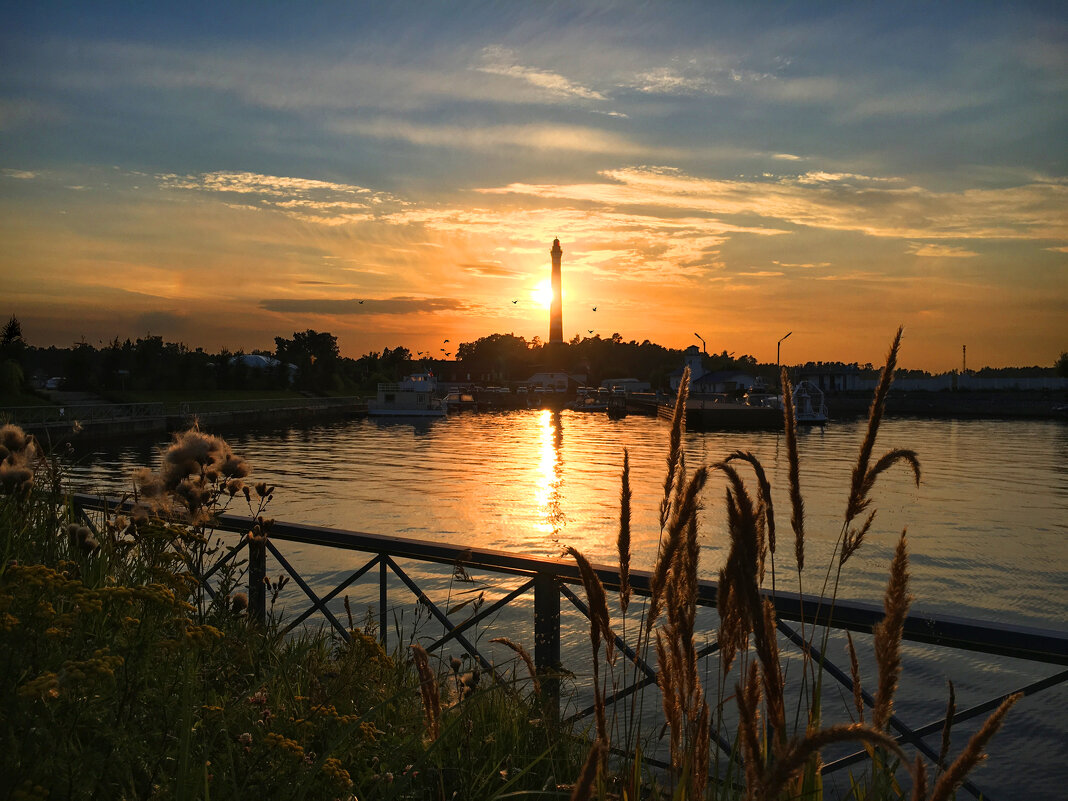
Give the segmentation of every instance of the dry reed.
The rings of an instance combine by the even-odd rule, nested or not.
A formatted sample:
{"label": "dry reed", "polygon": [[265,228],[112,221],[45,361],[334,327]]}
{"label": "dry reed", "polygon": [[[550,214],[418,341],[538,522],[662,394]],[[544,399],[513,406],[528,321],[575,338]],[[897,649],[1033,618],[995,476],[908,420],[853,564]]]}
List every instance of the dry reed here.
{"label": "dry reed", "polygon": [[901,670],[900,648],[904,621],[911,599],[908,589],[909,574],[906,533],[902,531],[891,566],[890,575],[884,601],[885,618],[873,628],[874,644],[879,677],[873,712],[873,727],[883,730],[892,715],[893,700]]}
{"label": "dry reed", "polygon": [[429,664],[429,657],[424,648],[418,644],[412,644],[411,648],[414,661],[420,681],[420,692],[424,708],[424,712],[428,736],[431,741],[436,740],[440,733],[441,707],[437,679]]}
{"label": "dry reed", "polygon": [[491,643],[499,643],[509,648],[519,656],[525,664],[533,684],[533,689],[537,695],[541,695],[541,687],[532,658],[523,646],[506,637],[497,637],[490,640]]}
{"label": "dry reed", "polygon": [[593,798],[599,769],[607,754],[607,746],[603,740],[597,738],[593,743],[570,797],[570,801],[588,801]]}
{"label": "dry reed", "polygon": [[784,367],[781,374],[781,383],[783,390],[785,438],[789,468],[788,477],[791,506],[791,526],[795,535],[795,559],[799,575],[804,566],[804,502],[800,490],[799,467],[799,457],[796,432],[796,419],[792,394],[792,384]]}
{"label": "dry reed", "polygon": [[930,796],[930,801],[944,801],[951,796],[967,775],[986,755],[983,749],[1000,727],[1007,712],[1024,694],[1017,693],[1007,697],[970,740],[964,750],[939,778],[934,787]]}

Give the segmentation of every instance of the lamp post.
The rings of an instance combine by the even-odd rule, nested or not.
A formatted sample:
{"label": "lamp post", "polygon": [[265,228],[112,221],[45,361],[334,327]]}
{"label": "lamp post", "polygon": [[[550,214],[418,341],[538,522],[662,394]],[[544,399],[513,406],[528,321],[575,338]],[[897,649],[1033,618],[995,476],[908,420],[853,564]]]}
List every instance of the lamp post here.
{"label": "lamp post", "polygon": [[777,345],[776,375],[777,379],[781,375],[780,364],[780,356],[781,342],[788,338],[792,334],[792,330],[778,340]]}
{"label": "lamp post", "polygon": [[705,355],[707,355],[707,347],[705,341],[698,333],[693,334],[702,342],[702,349]]}

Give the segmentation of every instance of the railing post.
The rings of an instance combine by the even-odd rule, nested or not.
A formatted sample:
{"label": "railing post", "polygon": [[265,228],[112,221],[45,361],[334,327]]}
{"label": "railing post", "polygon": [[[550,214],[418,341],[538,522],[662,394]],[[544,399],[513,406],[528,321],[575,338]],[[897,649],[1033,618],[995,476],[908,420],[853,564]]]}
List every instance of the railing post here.
{"label": "railing post", "polygon": [[249,536],[248,543],[249,556],[248,573],[248,596],[249,606],[248,611],[250,620],[261,626],[265,625],[266,619],[266,545],[263,539]]}
{"label": "railing post", "polygon": [[547,573],[536,573],[534,579],[534,660],[547,706],[554,718],[558,716],[560,697],[559,676],[561,652],[560,629],[560,592],[558,579],[554,575]]}
{"label": "railing post", "polygon": [[381,645],[384,651],[388,654],[387,639],[387,560],[384,554],[379,554],[380,572],[379,601],[379,617],[380,639]]}

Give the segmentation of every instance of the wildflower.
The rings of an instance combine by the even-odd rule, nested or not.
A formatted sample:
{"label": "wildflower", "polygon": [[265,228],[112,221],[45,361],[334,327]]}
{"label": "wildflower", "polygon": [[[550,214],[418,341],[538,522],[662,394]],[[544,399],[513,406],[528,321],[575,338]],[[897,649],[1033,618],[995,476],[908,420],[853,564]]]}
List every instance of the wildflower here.
{"label": "wildflower", "polygon": [[244,593],[236,593],[231,600],[231,608],[234,613],[239,613],[248,609],[248,596]]}

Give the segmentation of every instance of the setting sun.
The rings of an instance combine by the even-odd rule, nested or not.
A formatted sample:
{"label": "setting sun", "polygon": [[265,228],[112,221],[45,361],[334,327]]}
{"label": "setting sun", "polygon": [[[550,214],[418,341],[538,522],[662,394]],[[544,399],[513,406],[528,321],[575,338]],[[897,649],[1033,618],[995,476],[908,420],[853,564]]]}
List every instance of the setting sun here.
{"label": "setting sun", "polygon": [[551,283],[549,279],[545,279],[535,286],[531,291],[531,296],[534,301],[544,308],[548,309],[551,305],[553,296]]}

